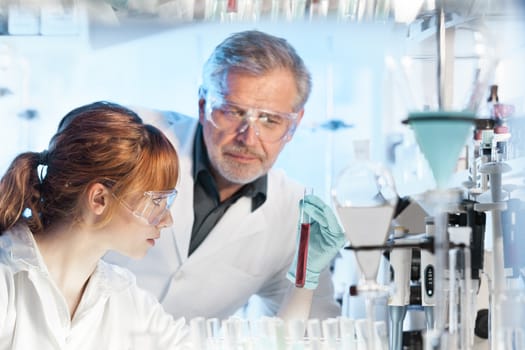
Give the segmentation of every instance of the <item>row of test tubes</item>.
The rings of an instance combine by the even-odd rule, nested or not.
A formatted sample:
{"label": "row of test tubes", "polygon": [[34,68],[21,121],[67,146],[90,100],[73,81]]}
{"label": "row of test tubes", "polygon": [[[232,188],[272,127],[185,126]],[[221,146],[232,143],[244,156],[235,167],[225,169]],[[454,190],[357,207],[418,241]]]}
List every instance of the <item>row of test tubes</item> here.
{"label": "row of test tubes", "polygon": [[[237,317],[231,317],[221,321],[216,318],[206,319],[202,317],[197,317],[190,320],[190,335],[193,349],[206,350],[322,350],[367,350],[368,326],[366,319],[356,320],[344,317],[330,318],[323,320],[316,319],[302,320],[291,320],[287,321],[274,317],[263,317],[254,321]],[[386,322],[378,321],[374,323],[374,332],[373,337],[378,340],[374,350],[388,350],[388,338]]]}
{"label": "row of test tubes", "polygon": [[393,10],[388,1],[366,2],[362,1],[346,0],[328,1],[330,0],[273,0],[269,1],[255,0],[205,0],[204,18],[207,20],[219,20],[223,22],[238,21],[254,21],[262,19],[279,20],[287,20],[320,19],[335,16],[340,20],[355,20],[388,17]]}

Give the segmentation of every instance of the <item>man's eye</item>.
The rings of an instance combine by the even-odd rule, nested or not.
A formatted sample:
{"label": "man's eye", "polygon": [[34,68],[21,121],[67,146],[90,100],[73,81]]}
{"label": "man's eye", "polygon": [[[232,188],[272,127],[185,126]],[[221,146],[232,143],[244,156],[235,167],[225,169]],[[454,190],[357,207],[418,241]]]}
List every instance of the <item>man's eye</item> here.
{"label": "man's eye", "polygon": [[269,113],[261,113],[259,116],[259,120],[265,123],[270,124],[274,124],[279,125],[283,123],[283,118],[277,115]]}
{"label": "man's eye", "polygon": [[234,108],[223,108],[222,110],[224,114],[230,117],[237,118],[241,118],[244,116],[245,112],[241,110]]}

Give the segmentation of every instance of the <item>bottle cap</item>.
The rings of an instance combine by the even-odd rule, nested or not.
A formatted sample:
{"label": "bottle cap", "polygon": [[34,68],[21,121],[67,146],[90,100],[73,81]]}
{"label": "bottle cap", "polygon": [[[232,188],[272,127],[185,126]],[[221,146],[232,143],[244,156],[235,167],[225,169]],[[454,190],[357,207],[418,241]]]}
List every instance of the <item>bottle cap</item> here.
{"label": "bottle cap", "polygon": [[497,134],[504,134],[509,132],[509,128],[507,126],[503,125],[500,125],[495,127],[494,132]]}
{"label": "bottle cap", "polygon": [[476,118],[475,121],[475,129],[478,130],[489,129],[493,129],[495,124],[495,122],[493,119],[487,118]]}

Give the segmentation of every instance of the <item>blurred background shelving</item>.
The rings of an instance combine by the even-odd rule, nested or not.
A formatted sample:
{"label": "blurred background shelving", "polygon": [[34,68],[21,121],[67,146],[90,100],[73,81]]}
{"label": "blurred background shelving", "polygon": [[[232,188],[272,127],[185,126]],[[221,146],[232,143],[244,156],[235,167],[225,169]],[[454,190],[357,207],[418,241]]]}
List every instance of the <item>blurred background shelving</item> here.
{"label": "blurred background shelving", "polygon": [[[44,149],[58,122],[65,113],[78,105],[102,99],[129,105],[174,110],[193,116],[197,115],[197,96],[202,64],[216,44],[232,32],[256,28],[284,37],[294,45],[312,71],[314,84],[304,120],[291,143],[286,148],[277,165],[302,182],[316,189],[316,193],[328,197],[330,186],[338,171],[358,155],[382,161],[395,170],[401,193],[417,192],[429,185],[418,181],[431,181],[424,159],[415,148],[410,133],[401,123],[415,99],[404,87],[399,74],[388,63],[406,56],[433,55],[434,13],[435,1],[377,0],[277,0],[269,1],[183,0],[159,1],[106,0],[81,1],[69,0],[0,0],[0,113],[3,123],[0,136],[9,146],[0,150],[0,171],[5,171],[9,161],[20,151]],[[492,80],[500,86],[500,99],[515,104],[517,113],[522,113],[525,106],[521,84],[525,75],[522,64],[525,54],[524,15],[520,0],[462,0],[445,1],[448,27],[471,26],[482,27],[485,37],[483,50],[488,50],[498,57],[498,65]],[[465,50],[475,42],[472,35],[457,43]],[[468,78],[459,75],[456,84],[468,84]],[[462,66],[475,64],[476,56]]]}

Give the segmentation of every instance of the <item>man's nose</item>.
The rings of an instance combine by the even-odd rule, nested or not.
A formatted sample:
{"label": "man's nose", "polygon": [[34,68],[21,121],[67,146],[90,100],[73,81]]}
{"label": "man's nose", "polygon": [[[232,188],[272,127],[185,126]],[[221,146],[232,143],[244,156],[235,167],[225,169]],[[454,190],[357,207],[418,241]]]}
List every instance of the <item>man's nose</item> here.
{"label": "man's nose", "polygon": [[247,117],[243,122],[237,133],[236,138],[241,141],[245,144],[250,145],[259,142],[259,138],[258,136],[259,132],[258,127],[256,122],[258,117]]}

